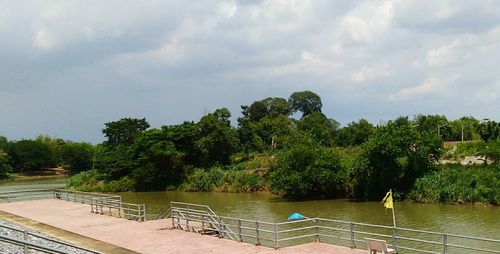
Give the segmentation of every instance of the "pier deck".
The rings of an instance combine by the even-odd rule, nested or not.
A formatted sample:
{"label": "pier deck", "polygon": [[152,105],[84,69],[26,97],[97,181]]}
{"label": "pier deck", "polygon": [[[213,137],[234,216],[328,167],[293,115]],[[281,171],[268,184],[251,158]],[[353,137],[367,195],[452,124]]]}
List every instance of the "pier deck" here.
{"label": "pier deck", "polygon": [[[213,253],[251,254],[255,253],[264,254],[325,253],[350,254],[357,254],[366,253],[366,250],[354,249],[322,243],[312,243],[277,249],[253,245],[225,239],[172,229],[170,219],[139,222],[102,215],[92,214],[88,205],[54,199],[37,200],[8,203],[0,203],[0,211],[23,217],[40,223],[76,234],[130,250],[131,252],[146,253],[198,253],[202,254]],[[107,249],[104,253],[124,253],[118,250]]]}

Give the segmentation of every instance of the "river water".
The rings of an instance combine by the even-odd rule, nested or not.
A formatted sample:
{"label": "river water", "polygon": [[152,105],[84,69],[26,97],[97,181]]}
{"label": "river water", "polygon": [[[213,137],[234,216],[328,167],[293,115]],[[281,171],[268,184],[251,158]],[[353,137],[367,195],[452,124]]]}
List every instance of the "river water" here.
{"label": "river water", "polygon": [[[318,217],[373,224],[386,225],[392,226],[392,215],[390,210],[386,210],[380,202],[354,202],[346,200],[319,200],[295,202],[289,202],[276,195],[268,193],[232,193],[164,191],[166,192],[134,192],[116,193],[122,196],[124,202],[145,204],[150,212],[157,211],[168,205],[170,201],[177,201],[209,205],[218,215],[274,222],[284,222],[291,213],[298,212],[308,217]],[[423,204],[407,201],[402,202],[395,202],[396,222],[398,227],[402,227],[465,235],[480,236],[489,238],[500,239],[500,207],[490,206],[483,207],[436,204]],[[57,188],[64,187],[66,178],[62,177],[33,179],[15,181],[0,182],[0,191],[17,190],[39,188]]]}

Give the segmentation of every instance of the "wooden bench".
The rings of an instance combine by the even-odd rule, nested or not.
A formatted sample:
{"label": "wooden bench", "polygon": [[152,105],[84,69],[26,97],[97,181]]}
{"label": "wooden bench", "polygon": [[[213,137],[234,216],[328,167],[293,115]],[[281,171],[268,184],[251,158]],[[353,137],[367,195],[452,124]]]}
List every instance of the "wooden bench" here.
{"label": "wooden bench", "polygon": [[380,253],[387,254],[397,254],[396,250],[392,249],[387,247],[387,245],[386,241],[382,240],[373,239],[369,238],[365,238],[368,250],[370,254],[376,254],[380,252]]}

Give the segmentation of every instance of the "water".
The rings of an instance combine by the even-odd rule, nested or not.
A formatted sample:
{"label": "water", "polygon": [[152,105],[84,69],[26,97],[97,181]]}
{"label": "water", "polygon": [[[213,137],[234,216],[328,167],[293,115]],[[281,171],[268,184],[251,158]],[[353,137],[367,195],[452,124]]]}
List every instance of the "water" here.
{"label": "water", "polygon": [[13,180],[4,180],[0,181],[0,192],[5,191],[10,191],[32,189],[37,189],[60,188],[65,188],[68,177],[61,175],[56,176],[48,176],[32,177]]}

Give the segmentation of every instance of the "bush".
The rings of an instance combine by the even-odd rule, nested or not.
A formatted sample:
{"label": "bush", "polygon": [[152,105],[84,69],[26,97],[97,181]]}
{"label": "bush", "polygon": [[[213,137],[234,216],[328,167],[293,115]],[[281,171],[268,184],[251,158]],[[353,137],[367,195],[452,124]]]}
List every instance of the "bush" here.
{"label": "bush", "polygon": [[476,166],[466,167],[459,165],[446,165],[435,172],[428,174],[417,180],[409,196],[413,200],[420,202],[430,203],[437,202],[465,204],[477,202],[488,203],[496,205],[500,205],[500,166]]}
{"label": "bush", "polygon": [[249,173],[243,170],[224,170],[218,167],[214,167],[208,170],[196,169],[188,176],[186,181],[180,185],[179,189],[186,191],[210,191],[233,192],[244,192],[257,191],[262,187],[260,175]]}
{"label": "bush", "polygon": [[108,182],[103,181],[104,176],[94,169],[82,172],[70,177],[67,184],[67,188],[74,190],[82,191],[103,192],[118,192],[129,191],[134,190],[135,183],[132,178],[127,177],[123,177],[117,180],[113,180]]}

